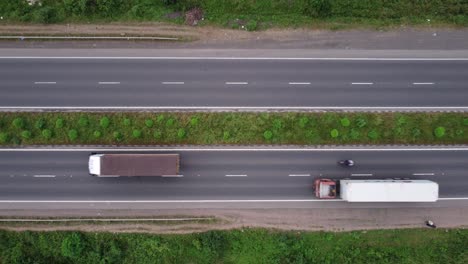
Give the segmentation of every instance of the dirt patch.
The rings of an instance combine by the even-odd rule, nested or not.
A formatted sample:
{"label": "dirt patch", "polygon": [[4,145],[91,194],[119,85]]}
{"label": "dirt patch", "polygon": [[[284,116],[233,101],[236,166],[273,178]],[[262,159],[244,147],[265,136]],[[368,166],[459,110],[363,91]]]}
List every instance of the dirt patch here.
{"label": "dirt patch", "polygon": [[208,209],[174,210],[158,210],[157,212],[148,210],[97,211],[81,210],[71,213],[65,210],[37,211],[2,211],[1,215],[5,216],[13,214],[17,217],[22,216],[48,216],[52,215],[56,217],[65,216],[70,217],[74,214],[85,216],[116,217],[120,216],[159,217],[188,214],[193,217],[215,216],[217,221],[209,223],[151,224],[146,223],[142,224],[139,223],[100,225],[87,224],[70,226],[26,224],[21,226],[15,225],[2,225],[0,228],[9,230],[22,231],[29,230],[42,231],[65,230],[77,230],[91,232],[102,231],[111,232],[160,233],[184,233],[201,232],[209,230],[220,230],[257,227],[285,230],[298,230],[315,231],[319,230],[334,231],[339,231],[425,227],[424,221],[429,219],[435,222],[438,227],[443,228],[468,227],[468,208],[388,208],[386,209],[271,209],[249,210],[218,210]]}
{"label": "dirt patch", "polygon": [[16,25],[0,24],[0,35],[67,35],[106,36],[163,36],[178,37],[189,42],[136,42],[123,41],[117,42],[107,41],[103,42],[89,41],[70,41],[50,42],[18,41],[0,42],[0,47],[73,47],[116,48],[134,47],[143,48],[226,48],[249,49],[253,48],[290,49],[438,49],[466,49],[468,45],[468,29],[435,28],[427,27],[400,27],[385,31],[361,29],[334,31],[307,28],[293,29],[270,29],[263,31],[248,32],[247,30],[235,30],[209,26],[190,26],[156,22],[152,23],[128,23],[88,24],[36,25]]}

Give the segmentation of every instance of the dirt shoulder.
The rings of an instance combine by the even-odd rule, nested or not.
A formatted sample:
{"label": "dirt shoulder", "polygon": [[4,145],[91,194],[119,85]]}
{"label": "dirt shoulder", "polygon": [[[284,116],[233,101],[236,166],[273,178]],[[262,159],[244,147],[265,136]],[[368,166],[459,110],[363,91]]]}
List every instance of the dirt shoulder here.
{"label": "dirt shoulder", "polygon": [[283,49],[424,49],[442,49],[447,50],[464,49],[468,48],[468,29],[443,28],[433,27],[402,27],[379,31],[366,29],[359,29],[336,31],[309,29],[271,29],[263,31],[252,32],[219,28],[210,26],[194,27],[164,23],[131,23],[127,24],[115,23],[108,24],[70,24],[48,25],[0,25],[0,35],[44,35],[61,36],[65,35],[74,36],[82,35],[87,36],[163,36],[178,37],[184,40],[179,42],[155,41],[18,41],[0,41],[0,47],[57,48],[209,48],[254,49],[258,48]]}
{"label": "dirt shoulder", "polygon": [[125,224],[86,224],[62,225],[40,224],[26,224],[22,225],[16,224],[2,224],[0,228],[19,231],[30,230],[42,230],[46,231],[61,230],[76,230],[94,232],[100,231],[111,232],[175,233],[184,233],[201,232],[209,230],[223,230],[227,229],[259,227],[286,230],[302,230],[315,231],[319,230],[334,231],[342,231],[376,229],[411,228],[424,227],[424,221],[429,219],[435,222],[438,227],[443,228],[468,227],[468,208],[415,208],[359,209],[288,209],[224,210],[202,209],[176,210],[123,210],[119,211],[99,210],[81,210],[72,212],[65,210],[38,210],[16,211],[3,210],[0,215],[4,217],[11,215],[17,217],[74,217],[78,216],[83,217],[167,217],[176,216],[205,217],[214,217],[218,220],[210,223],[188,223],[166,224],[133,223]]}

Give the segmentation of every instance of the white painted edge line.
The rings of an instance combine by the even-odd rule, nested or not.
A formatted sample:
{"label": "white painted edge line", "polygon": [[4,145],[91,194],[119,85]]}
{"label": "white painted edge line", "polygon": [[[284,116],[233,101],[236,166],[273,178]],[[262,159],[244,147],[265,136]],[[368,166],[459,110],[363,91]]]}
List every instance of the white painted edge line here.
{"label": "white painted edge line", "polygon": [[119,152],[133,152],[137,151],[142,152],[172,152],[176,151],[197,152],[226,152],[230,151],[247,152],[332,152],[355,151],[373,151],[377,152],[394,151],[398,152],[399,151],[468,151],[467,147],[459,148],[390,148],[386,149],[370,148],[108,148],[62,148],[59,147],[55,148],[0,148],[0,152],[112,152],[110,151]]}
{"label": "white painted edge line", "polygon": [[309,85],[312,83],[308,82],[289,82],[290,85]]}
{"label": "white painted edge line", "polygon": [[55,175],[34,175],[34,177],[41,178],[53,178],[57,176]]}
{"label": "white painted edge line", "polygon": [[100,82],[97,84],[104,85],[113,85],[120,84],[120,82]]}
{"label": "white painted edge line", "polygon": [[247,82],[225,82],[226,85],[246,85],[249,83]]}
{"label": "white painted edge line", "polygon": [[353,106],[91,106],[87,107],[81,106],[6,106],[0,106],[0,109],[37,110],[48,110],[46,109],[55,110],[468,110],[468,106],[436,106],[432,107],[424,106],[380,106],[382,107],[366,106],[359,107]]}
{"label": "white painted edge line", "polygon": [[[113,203],[241,203],[264,202],[266,203],[283,202],[345,202],[340,199],[326,199],[322,200],[316,199],[292,199],[290,200],[68,200],[70,201],[62,200],[0,200],[0,203],[76,203],[104,203],[108,204]],[[439,198],[438,201],[464,200],[468,200],[468,197],[448,197],[444,198]]]}
{"label": "white painted edge line", "polygon": [[373,176],[373,174],[351,174],[351,176]]}
{"label": "white painted edge line", "polygon": [[414,173],[411,175],[418,176],[433,176],[436,174],[434,173]]}
{"label": "white painted edge line", "polygon": [[184,175],[162,175],[162,177],[175,177],[173,178],[180,177],[184,177]]}
{"label": "white painted edge line", "polygon": [[109,57],[101,56],[92,57],[80,56],[0,56],[0,59],[77,59],[122,60],[307,60],[330,61],[338,61],[342,60],[355,61],[468,61],[468,58],[397,58],[371,57],[348,57],[350,58],[342,57],[210,57],[196,56],[192,57],[182,56],[179,57],[175,56],[147,57],[123,56],[117,57],[107,56]]}
{"label": "white painted edge line", "polygon": [[186,84],[183,82],[162,82],[162,84],[171,85],[177,85]]}
{"label": "white painted edge line", "polygon": [[114,36],[0,36],[0,39],[25,39],[23,40],[30,39],[86,39],[93,40],[95,39],[104,40],[108,39],[113,40],[178,40],[178,38],[164,37],[143,37],[127,36],[129,37],[121,36],[120,37]]}
{"label": "white painted edge line", "polygon": [[98,221],[113,222],[136,221],[182,221],[205,220],[210,220],[215,218],[207,217],[202,217],[198,218],[119,218],[113,218],[109,219],[99,218],[88,218],[66,219],[13,219],[15,218],[9,219],[0,219],[0,222],[70,222],[93,221]]}
{"label": "white painted edge line", "polygon": [[56,84],[56,82],[34,82],[34,84],[38,85],[43,84]]}
{"label": "white painted edge line", "polygon": [[375,83],[371,82],[353,82],[350,84],[355,85],[372,85]]}
{"label": "white painted edge line", "polygon": [[432,82],[424,82],[422,83],[414,82],[413,85],[434,85],[434,83]]}
{"label": "white painted edge line", "polygon": [[308,174],[290,174],[287,176],[292,177],[308,177],[312,175]]}
{"label": "white painted edge line", "polygon": [[229,177],[247,177],[248,175],[243,174],[245,175],[237,175],[229,174],[224,176]]}

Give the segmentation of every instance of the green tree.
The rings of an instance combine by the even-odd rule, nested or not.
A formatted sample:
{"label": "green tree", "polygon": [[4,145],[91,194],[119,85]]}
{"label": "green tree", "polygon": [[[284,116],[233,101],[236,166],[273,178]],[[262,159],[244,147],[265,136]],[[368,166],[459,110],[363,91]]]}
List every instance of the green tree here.
{"label": "green tree", "polygon": [[42,130],[41,134],[43,138],[48,140],[49,139],[52,137],[52,133],[51,130],[47,129],[43,129],[45,130]]}
{"label": "green tree", "polygon": [[77,130],[73,129],[72,129],[68,131],[68,137],[71,141],[75,141],[78,137],[78,133]]}
{"label": "green tree", "polygon": [[81,237],[79,233],[74,232],[67,236],[66,236],[62,242],[61,247],[61,252],[63,256],[68,257],[75,260],[80,258],[84,248],[84,244]]}
{"label": "green tree", "polygon": [[108,117],[102,117],[100,120],[100,126],[103,128],[108,128],[110,124],[110,121]]}

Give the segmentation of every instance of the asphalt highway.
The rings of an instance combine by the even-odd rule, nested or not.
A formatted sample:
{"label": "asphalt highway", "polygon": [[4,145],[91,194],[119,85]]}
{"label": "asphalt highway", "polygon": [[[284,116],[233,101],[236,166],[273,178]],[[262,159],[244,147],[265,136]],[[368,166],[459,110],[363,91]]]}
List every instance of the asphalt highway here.
{"label": "asphalt highway", "polygon": [[[372,178],[396,178],[427,179],[440,183],[440,199],[461,199],[453,202],[463,202],[463,198],[468,199],[468,150],[437,150],[433,151],[415,150],[395,150],[391,151],[367,150],[356,151],[346,150],[309,150],[301,151],[297,150],[267,151],[239,150],[235,151],[225,150],[212,151],[208,150],[183,150],[167,151],[163,153],[179,153],[181,157],[181,177],[168,178],[158,177],[135,177],[101,178],[88,175],[87,160],[91,151],[84,150],[60,151],[0,151],[0,208],[17,208],[23,206],[20,201],[49,201],[42,204],[55,204],[56,208],[70,208],[66,202],[75,201],[87,205],[107,201],[107,205],[119,201],[130,204],[135,208],[139,206],[154,206],[150,208],[174,208],[183,206],[207,208],[216,207],[228,207],[243,208],[264,202],[268,204],[258,206],[271,208],[292,207],[287,201],[296,201],[296,206],[307,208],[319,206],[366,207],[381,207],[434,206],[434,204],[351,204],[343,202],[331,202],[315,200],[312,190],[313,179],[318,177],[367,179]],[[350,158],[356,161],[356,166],[352,168],[344,168],[337,165],[335,161]],[[33,204],[33,209],[40,205]]]}
{"label": "asphalt highway", "polygon": [[112,107],[134,106],[146,107],[159,106],[180,107],[184,106],[201,107],[207,106],[218,107],[250,107],[254,106],[307,107],[467,107],[468,89],[466,78],[468,74],[468,61],[444,60],[353,60],[349,59],[327,60],[303,60],[299,59],[283,60],[269,59],[265,60],[253,59],[238,60],[222,59],[134,59],[64,58],[58,59],[0,58],[0,106],[5,107]]}

